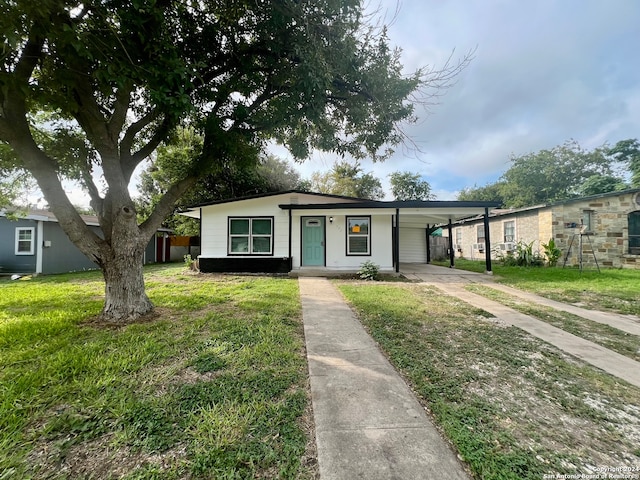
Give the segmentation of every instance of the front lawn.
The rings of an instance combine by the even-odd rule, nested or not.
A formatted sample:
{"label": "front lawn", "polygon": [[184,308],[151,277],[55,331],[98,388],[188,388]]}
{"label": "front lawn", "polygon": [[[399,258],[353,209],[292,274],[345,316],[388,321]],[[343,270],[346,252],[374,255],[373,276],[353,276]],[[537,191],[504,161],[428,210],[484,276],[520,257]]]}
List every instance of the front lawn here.
{"label": "front lawn", "polygon": [[640,362],[640,337],[618,329],[608,325],[589,320],[570,313],[541,305],[521,299],[498,290],[484,284],[469,284],[465,288],[472,292],[486,297],[492,300],[548,323],[574,335],[581,337],[634,360]]}
{"label": "front lawn", "polygon": [[227,478],[313,478],[315,474],[311,439],[312,419],[310,412],[300,306],[296,280],[259,277],[225,277],[185,273],[182,266],[159,266],[146,269],[147,292],[157,307],[158,316],[128,327],[114,328],[89,323],[102,307],[103,281],[98,273],[42,277],[24,281],[0,281],[0,479],[122,478],[126,479]]}
{"label": "front lawn", "polygon": [[567,355],[550,345],[514,327],[505,327],[485,312],[444,294],[434,287],[414,284],[378,284],[337,282],[338,286],[356,310],[360,319],[420,397],[444,433],[453,443],[478,479],[525,479],[540,480],[544,475],[597,474],[599,468],[638,468],[640,461],[640,390]]}
{"label": "front lawn", "polygon": [[[578,268],[544,267],[506,267],[494,260],[492,267],[497,281],[508,285],[559,301],[589,308],[612,311],[627,314],[640,315],[640,270],[624,269],[601,269],[600,273],[596,270],[590,268],[580,272]],[[456,259],[455,264],[456,268],[484,273],[485,267],[485,262],[460,259]]]}

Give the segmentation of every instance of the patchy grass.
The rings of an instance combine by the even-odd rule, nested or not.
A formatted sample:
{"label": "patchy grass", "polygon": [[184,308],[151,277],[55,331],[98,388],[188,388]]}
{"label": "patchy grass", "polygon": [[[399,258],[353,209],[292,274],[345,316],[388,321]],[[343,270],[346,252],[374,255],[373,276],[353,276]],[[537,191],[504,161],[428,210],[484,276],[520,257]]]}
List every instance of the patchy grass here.
{"label": "patchy grass", "polygon": [[146,269],[147,290],[160,315],[153,320],[114,329],[100,328],[86,322],[101,311],[103,286],[100,274],[93,273],[35,278],[26,282],[0,282],[0,479],[120,478],[125,479],[230,478],[315,478],[315,460],[307,445],[312,432],[298,290],[295,280],[258,277],[223,277],[184,273],[182,266],[159,266]]}
{"label": "patchy grass", "polygon": [[601,467],[637,467],[640,462],[640,390],[579,361],[514,327],[503,327],[484,312],[425,285],[376,285],[339,283],[339,288],[355,308],[361,320],[424,402],[441,428],[479,479],[540,479],[545,474],[591,474]]}
{"label": "patchy grass", "polygon": [[635,360],[640,362],[640,337],[617,329],[608,325],[585,319],[573,314],[525,301],[485,285],[471,284],[464,287],[469,291],[478,294],[555,326],[563,330],[590,341]]}
{"label": "patchy grass", "polygon": [[[541,295],[554,300],[594,309],[614,311],[619,313],[640,315],[640,270],[624,269],[601,269],[600,273],[596,270],[591,269],[580,272],[578,268],[516,267],[504,267],[494,260],[493,269],[497,281],[518,288]],[[484,262],[456,259],[456,268],[479,272],[484,272]]]}

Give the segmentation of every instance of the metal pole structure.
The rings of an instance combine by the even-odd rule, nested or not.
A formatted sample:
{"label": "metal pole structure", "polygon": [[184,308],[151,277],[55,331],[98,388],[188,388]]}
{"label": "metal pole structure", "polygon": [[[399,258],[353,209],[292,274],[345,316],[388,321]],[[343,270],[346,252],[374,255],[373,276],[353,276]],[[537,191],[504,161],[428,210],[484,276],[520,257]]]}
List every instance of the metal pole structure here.
{"label": "metal pole structure", "polygon": [[452,221],[449,218],[448,227],[448,236],[449,240],[448,244],[449,248],[449,252],[450,268],[454,268],[454,263],[455,253],[453,247]]}
{"label": "metal pole structure", "polygon": [[400,252],[399,239],[400,241],[399,234],[399,215],[400,213],[399,208],[396,208],[396,220],[395,241],[396,263],[396,270],[395,268],[396,273],[399,273],[400,269],[400,257],[399,259]]}
{"label": "metal pole structure", "polygon": [[583,270],[583,237],[582,232],[579,237],[579,253],[578,251],[579,259],[579,270],[581,274]]}
{"label": "metal pole structure", "polygon": [[486,269],[486,273],[492,274],[491,253],[490,231],[489,224],[489,215],[488,208],[485,208],[484,221],[485,243],[485,255]]}
{"label": "metal pole structure", "polygon": [[430,237],[430,226],[431,225],[427,224],[426,233],[426,263],[429,264],[431,263],[431,258]]}

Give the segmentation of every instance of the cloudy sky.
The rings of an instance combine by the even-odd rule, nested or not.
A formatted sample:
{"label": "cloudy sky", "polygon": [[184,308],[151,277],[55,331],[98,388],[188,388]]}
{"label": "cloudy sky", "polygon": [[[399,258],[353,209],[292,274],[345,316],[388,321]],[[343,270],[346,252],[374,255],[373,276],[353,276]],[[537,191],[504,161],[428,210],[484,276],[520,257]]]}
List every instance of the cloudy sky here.
{"label": "cloudy sky", "polygon": [[[422,66],[441,67],[454,50],[453,61],[475,49],[474,59],[430,112],[418,109],[419,123],[406,129],[420,151],[400,147],[392,158],[383,164],[362,163],[364,168],[384,180],[391,171],[419,172],[431,185],[440,200],[453,199],[461,188],[495,181],[508,166],[510,154],[520,155],[550,148],[572,138],[588,149],[627,138],[640,138],[640,1],[634,0],[402,0],[370,0],[372,6],[380,5],[380,14],[390,21],[395,18],[389,30],[391,43],[403,49],[402,61],[408,73]],[[329,169],[336,158],[328,154],[320,154],[297,168],[305,178],[315,171]]]}

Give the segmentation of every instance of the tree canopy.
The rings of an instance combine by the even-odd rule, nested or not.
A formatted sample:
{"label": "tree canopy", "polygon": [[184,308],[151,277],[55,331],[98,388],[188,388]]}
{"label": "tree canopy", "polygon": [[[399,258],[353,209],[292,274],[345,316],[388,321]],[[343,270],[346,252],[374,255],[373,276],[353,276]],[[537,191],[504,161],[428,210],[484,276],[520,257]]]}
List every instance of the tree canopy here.
{"label": "tree canopy", "polygon": [[[202,177],[175,203],[174,212],[178,212],[190,206],[250,195],[294,189],[303,189],[304,185],[298,172],[287,162],[272,155],[267,155],[257,159],[257,164],[252,161],[244,163],[237,162],[217,164],[214,170]],[[143,221],[151,214],[162,197],[180,174],[182,165],[188,163],[201,154],[203,138],[195,133],[193,129],[187,128],[177,130],[170,143],[160,146],[157,151],[155,160],[140,176],[138,187],[139,194],[135,199],[138,215]],[[170,215],[162,225],[172,229],[179,235],[199,235],[199,226],[197,221],[191,218],[177,215]]]}
{"label": "tree canopy", "polygon": [[[391,48],[386,31],[364,14],[361,0],[297,2],[238,0],[223,2],[185,2],[181,0],[45,0],[14,0],[0,5],[0,140],[11,147],[17,159],[15,167],[27,170],[35,178],[58,221],[73,243],[102,269],[106,283],[103,319],[123,321],[143,315],[153,308],[144,291],[141,263],[144,247],[178,199],[201,176],[215,170],[217,166],[256,157],[270,138],[286,146],[295,158],[304,159],[314,148],[359,158],[384,159],[403,137],[402,122],[414,120],[414,102],[429,102],[430,92],[440,92],[470,59],[441,68],[419,70],[409,75],[403,74],[399,50]],[[159,147],[180,124],[193,126],[204,134],[201,155],[186,159],[148,217],[139,225],[129,186],[135,169]],[[66,195],[61,181],[65,178],[76,178],[91,197],[91,204],[98,217],[103,236],[96,235],[83,222]],[[38,119],[39,111],[52,112],[80,149],[69,155],[38,136],[40,132],[58,129]]]}
{"label": "tree canopy", "polygon": [[568,141],[563,144],[550,149],[511,158],[511,165],[496,182],[484,186],[463,189],[458,196],[458,200],[485,200],[500,201],[506,206],[515,208],[547,203],[573,198],[582,195],[590,195],[623,189],[629,187],[624,178],[625,172],[631,170],[634,158],[640,159],[639,144],[635,144],[631,141],[618,142],[614,148],[604,145],[590,151],[583,149],[576,141]]}
{"label": "tree canopy", "polygon": [[365,173],[359,163],[352,164],[345,161],[335,163],[330,171],[324,173],[316,172],[312,174],[310,181],[310,190],[321,193],[354,197],[375,200],[382,199],[385,195],[380,179],[376,177],[371,173]]}
{"label": "tree canopy", "polygon": [[417,173],[405,172],[394,172],[389,175],[392,194],[395,200],[435,200],[435,196],[431,190],[431,185],[427,181],[422,179],[421,175]]}

